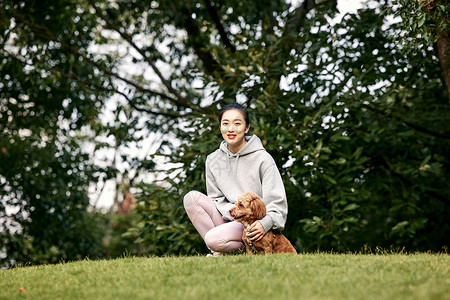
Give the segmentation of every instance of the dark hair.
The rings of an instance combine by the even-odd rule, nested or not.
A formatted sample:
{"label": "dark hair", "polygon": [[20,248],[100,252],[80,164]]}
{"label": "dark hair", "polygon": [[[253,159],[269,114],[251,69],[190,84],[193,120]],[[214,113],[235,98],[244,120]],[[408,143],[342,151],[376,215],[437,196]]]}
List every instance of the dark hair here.
{"label": "dark hair", "polygon": [[247,127],[250,125],[249,116],[247,109],[243,106],[237,103],[231,103],[222,108],[219,115],[219,123],[221,122],[222,118],[223,115],[226,111],[236,109],[234,110],[239,110],[244,116],[245,122]]}

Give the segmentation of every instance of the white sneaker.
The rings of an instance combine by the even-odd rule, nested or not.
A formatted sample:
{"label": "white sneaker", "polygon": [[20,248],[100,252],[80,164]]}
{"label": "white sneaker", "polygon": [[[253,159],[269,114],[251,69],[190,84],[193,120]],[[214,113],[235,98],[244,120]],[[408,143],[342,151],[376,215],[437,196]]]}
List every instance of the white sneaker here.
{"label": "white sneaker", "polygon": [[224,256],[224,254],[220,252],[216,252],[212,251],[212,253],[206,255],[206,257],[215,257]]}

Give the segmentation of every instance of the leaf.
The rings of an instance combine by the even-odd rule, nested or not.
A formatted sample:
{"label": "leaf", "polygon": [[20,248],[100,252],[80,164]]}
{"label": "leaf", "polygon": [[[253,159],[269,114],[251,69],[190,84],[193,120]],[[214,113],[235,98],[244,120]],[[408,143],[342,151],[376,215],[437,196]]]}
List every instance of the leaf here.
{"label": "leaf", "polygon": [[316,153],[320,153],[321,150],[323,145],[323,141],[320,139],[317,143],[315,150]]}
{"label": "leaf", "polygon": [[345,218],[344,221],[346,223],[354,223],[354,224],[358,223],[358,219],[355,217],[347,217],[349,218]]}
{"label": "leaf", "polygon": [[397,233],[404,230],[405,228],[405,227],[409,225],[409,222],[407,221],[403,221],[398,223],[393,227],[392,228],[391,230],[393,233]]}
{"label": "leaf", "polygon": [[352,203],[348,205],[342,210],[345,211],[354,210],[360,207],[358,206],[360,205],[353,203]]}
{"label": "leaf", "polygon": [[345,158],[341,157],[338,159],[333,161],[337,164],[341,164],[341,165],[346,163],[347,161]]}
{"label": "leaf", "polygon": [[337,181],[329,176],[325,174],[322,174],[323,178],[331,184],[334,185],[338,184],[337,183]]}
{"label": "leaf", "polygon": [[426,20],[426,15],[425,13],[423,14],[419,17],[418,23],[418,27],[422,27],[424,24]]}
{"label": "leaf", "polygon": [[317,216],[313,216],[313,220],[316,224],[321,225],[323,224],[323,222],[321,218]]}
{"label": "leaf", "polygon": [[352,157],[356,160],[358,160],[362,153],[363,149],[363,147],[358,147],[354,153],[353,153]]}

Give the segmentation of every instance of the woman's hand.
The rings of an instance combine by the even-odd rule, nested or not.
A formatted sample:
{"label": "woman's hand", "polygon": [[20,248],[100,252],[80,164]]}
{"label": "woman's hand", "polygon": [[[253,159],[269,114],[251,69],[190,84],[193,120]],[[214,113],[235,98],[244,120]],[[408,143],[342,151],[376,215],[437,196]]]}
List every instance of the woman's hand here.
{"label": "woman's hand", "polygon": [[260,222],[256,221],[250,225],[247,229],[248,233],[247,235],[250,240],[253,241],[258,241],[262,239],[266,233],[263,227]]}

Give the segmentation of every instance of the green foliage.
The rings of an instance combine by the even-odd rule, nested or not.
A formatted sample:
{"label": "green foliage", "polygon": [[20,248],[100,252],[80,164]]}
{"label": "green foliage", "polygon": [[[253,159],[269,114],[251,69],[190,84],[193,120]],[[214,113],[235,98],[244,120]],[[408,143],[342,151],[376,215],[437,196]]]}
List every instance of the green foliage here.
{"label": "green foliage", "polygon": [[438,40],[441,32],[444,32],[450,28],[450,24],[448,4],[448,0],[424,1],[426,0],[398,0],[393,2],[391,6],[386,12],[391,13],[399,17],[403,20],[401,26],[403,30],[400,35],[395,36],[396,41],[410,51],[414,52],[421,51],[424,47],[431,46]]}
{"label": "green foliage", "polygon": [[144,251],[139,245],[140,244],[135,243],[136,239],[132,232],[128,232],[129,229],[137,225],[139,219],[137,215],[133,212],[126,214],[116,214],[110,215],[109,224],[110,228],[108,229],[104,238],[104,247],[107,252],[105,256],[112,258],[123,257],[123,255],[133,254],[134,255],[142,255]]}
{"label": "green foliage", "polygon": [[[289,200],[289,215],[285,233],[302,252],[319,249],[344,251],[376,246],[426,250],[438,250],[449,245],[450,227],[446,218],[449,213],[449,142],[450,137],[448,97],[440,66],[432,45],[448,24],[448,8],[439,4],[430,12],[424,1],[398,1],[389,6],[381,0],[377,7],[338,17],[336,1],[304,1],[294,7],[284,1],[86,1],[67,0],[55,2],[2,1],[0,13],[1,50],[0,83],[0,160],[0,212],[2,245],[9,258],[25,261],[33,257],[44,262],[95,254],[84,249],[95,249],[101,255],[96,234],[84,236],[81,230],[93,221],[100,229],[105,219],[89,218],[87,192],[90,182],[112,178],[130,178],[131,187],[140,187],[136,214],[112,218],[117,227],[108,230],[110,256],[116,256],[125,250],[141,255],[192,254],[206,250],[182,208],[182,198],[190,189],[205,192],[204,167],[206,156],[217,148],[221,140],[217,122],[218,108],[236,100],[250,107],[252,128],[276,161],[284,180]],[[114,150],[114,160],[99,168],[92,160],[97,150]],[[13,240],[25,240],[38,255],[26,255],[10,247]],[[125,150],[148,148],[148,136],[154,138],[149,156],[134,156]],[[137,185],[145,177],[144,170],[163,180]],[[91,155],[81,149],[89,143],[95,143]],[[110,118],[100,114],[107,107],[112,111]]]}
{"label": "green foliage", "polygon": [[137,195],[141,200],[136,209],[136,213],[139,218],[137,224],[133,227],[123,236],[135,238],[134,244],[138,244],[142,252],[137,254],[148,254],[161,256],[186,254],[191,255],[204,251],[204,245],[203,241],[190,222],[184,210],[183,203],[183,196],[178,189],[169,189],[156,185],[141,185],[141,193]]}
{"label": "green foliage", "polygon": [[[276,104],[284,106],[274,115],[281,115],[283,110],[288,113],[280,127],[290,128],[290,135],[284,134],[284,139],[290,139],[299,149],[289,155],[296,160],[287,170],[292,176],[286,184],[294,182],[291,199],[300,193],[306,198],[306,203],[300,205],[304,234],[303,243],[307,249],[315,246],[327,249],[357,249],[366,243],[372,246],[405,246],[412,249],[438,249],[448,244],[448,224],[440,216],[440,211],[448,211],[449,188],[448,179],[448,108],[438,62],[430,50],[424,50],[423,57],[405,56],[388,37],[396,27],[383,31],[384,21],[375,10],[359,11],[358,16],[345,16],[342,21],[327,32],[320,32],[306,39],[319,41],[328,39],[331,44],[321,46],[320,51],[327,61],[319,60],[309,51],[299,57],[298,65],[304,64],[305,57],[311,57],[310,67],[301,72],[293,81],[297,90],[287,94]],[[323,69],[331,69],[336,63],[339,67],[335,73],[323,75]],[[327,89],[321,97],[316,91],[325,85]],[[309,98],[298,99],[300,93],[313,95]],[[433,169],[422,168],[432,160]],[[438,223],[441,233],[433,230]],[[281,153],[276,147],[272,153]]]}
{"label": "green foliage", "polygon": [[102,85],[103,80],[95,76],[96,66],[106,65],[100,57],[90,60],[87,54],[83,56],[93,37],[90,31],[97,23],[82,3],[71,1],[34,1],[30,2],[3,1],[0,5],[0,36],[1,40],[0,59],[0,199],[0,233],[2,258],[1,263],[43,263],[84,258],[88,256],[101,256],[101,239],[96,229],[98,219],[86,211],[89,205],[88,187],[100,170],[92,164],[91,158],[82,148],[87,138],[81,130],[94,123],[102,107],[102,103],[109,93],[101,90],[92,91],[92,86]]}
{"label": "green foliage", "polygon": [[[47,225],[42,225],[42,232],[38,234],[33,232],[28,232],[19,234],[7,232],[2,234],[2,244],[7,251],[7,257],[2,260],[2,267],[15,267],[24,265],[47,264],[59,263],[71,260],[78,260],[88,258],[98,259],[104,257],[105,253],[103,243],[104,230],[106,222],[104,215],[97,213],[89,213],[84,211],[72,212],[71,216],[68,212],[64,216],[67,220],[61,220],[61,215],[58,224],[49,217],[46,218],[54,223]],[[41,215],[45,218],[45,213]],[[73,216],[77,213],[77,217]]]}
{"label": "green foliage", "polygon": [[[409,249],[438,250],[447,246],[450,228],[445,218],[449,211],[448,157],[449,117],[445,91],[437,58],[429,48],[423,48],[420,57],[400,49],[390,37],[402,30],[401,23],[387,25],[383,14],[387,8],[360,10],[357,15],[346,15],[333,26],[327,20],[336,14],[333,5],[322,4],[310,8],[310,13],[303,14],[298,34],[285,34],[290,28],[265,27],[251,22],[239,25],[242,35],[235,35],[236,52],[231,52],[219,45],[222,52],[213,52],[224,67],[223,81],[218,80],[225,104],[239,96],[251,107],[253,131],[261,137],[265,146],[274,157],[284,178],[290,207],[286,235],[293,240],[298,248],[305,251],[315,249],[357,250],[365,246],[405,247]],[[180,146],[167,144],[169,162],[177,163],[179,171],[176,184],[177,198],[182,199],[178,191],[204,190],[204,157],[218,147],[217,109],[215,105],[203,110],[201,115],[191,112],[181,129],[171,128],[172,132],[184,143]],[[282,78],[290,82],[289,86],[283,87]],[[290,15],[286,15],[283,24],[287,24]],[[197,14],[197,20],[203,15]]]}

